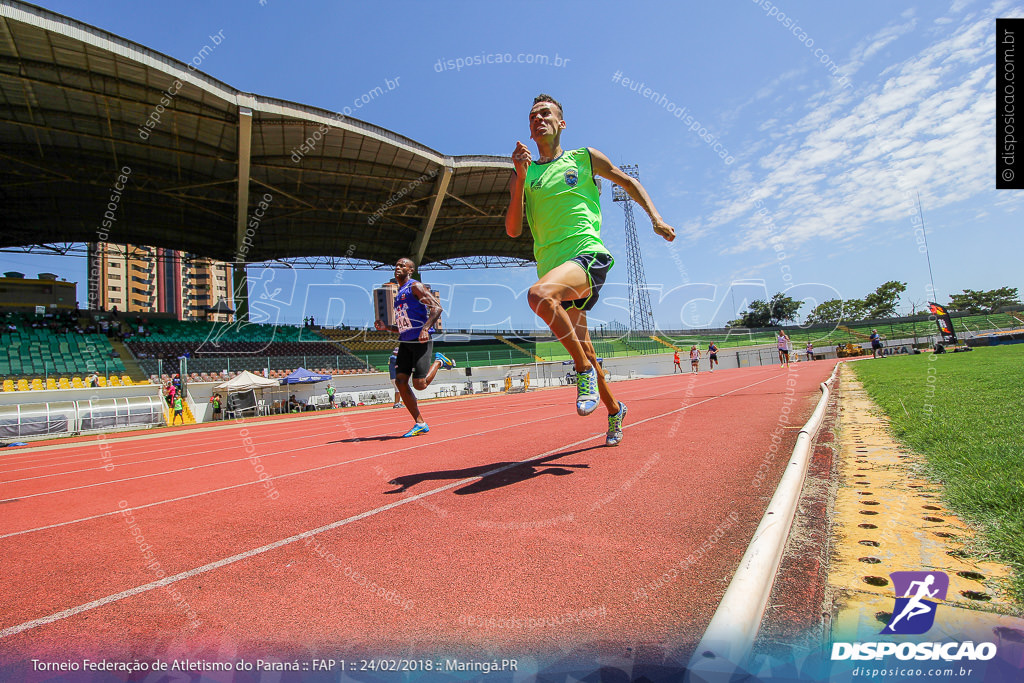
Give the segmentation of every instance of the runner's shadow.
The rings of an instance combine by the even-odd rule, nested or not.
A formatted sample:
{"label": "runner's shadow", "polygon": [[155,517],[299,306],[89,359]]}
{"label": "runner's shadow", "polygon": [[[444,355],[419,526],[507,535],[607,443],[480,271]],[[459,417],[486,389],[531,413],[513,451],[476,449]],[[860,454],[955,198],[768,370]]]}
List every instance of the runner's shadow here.
{"label": "runner's shadow", "polygon": [[401,436],[391,435],[379,436],[361,437],[331,441],[327,444],[352,443],[356,443],[364,441],[387,441],[405,438]]}
{"label": "runner's shadow", "polygon": [[515,484],[545,475],[562,476],[572,474],[574,469],[586,469],[590,466],[586,464],[560,465],[552,467],[545,464],[567,456],[591,450],[598,447],[595,446],[559,453],[526,463],[506,461],[462,469],[437,471],[406,475],[393,479],[389,483],[400,487],[384,493],[393,494],[405,492],[412,487],[425,481],[458,480],[476,477],[480,479],[454,491],[458,496],[479,493]]}

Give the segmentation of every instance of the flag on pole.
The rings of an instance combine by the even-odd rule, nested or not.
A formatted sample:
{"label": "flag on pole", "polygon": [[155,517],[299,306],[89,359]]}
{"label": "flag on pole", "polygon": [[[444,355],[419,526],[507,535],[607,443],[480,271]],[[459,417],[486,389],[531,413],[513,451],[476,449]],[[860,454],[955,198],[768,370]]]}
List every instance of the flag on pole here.
{"label": "flag on pole", "polygon": [[943,342],[957,344],[957,339],[949,313],[943,306],[933,302],[929,302],[929,310],[936,320]]}

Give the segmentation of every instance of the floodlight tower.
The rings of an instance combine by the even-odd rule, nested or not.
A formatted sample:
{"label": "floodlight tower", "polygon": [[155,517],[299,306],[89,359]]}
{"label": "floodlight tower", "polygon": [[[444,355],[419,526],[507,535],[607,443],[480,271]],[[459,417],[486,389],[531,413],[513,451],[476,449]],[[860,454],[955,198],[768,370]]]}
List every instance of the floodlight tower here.
{"label": "floodlight tower", "polygon": [[[638,236],[632,209],[633,201],[623,188],[613,184],[613,201],[622,203],[625,216],[625,229],[627,252],[630,322],[629,336],[632,337],[634,333],[643,333],[646,337],[653,332],[653,315],[638,240]],[[636,165],[629,164],[618,166],[625,174],[633,178],[638,178],[638,170]]]}

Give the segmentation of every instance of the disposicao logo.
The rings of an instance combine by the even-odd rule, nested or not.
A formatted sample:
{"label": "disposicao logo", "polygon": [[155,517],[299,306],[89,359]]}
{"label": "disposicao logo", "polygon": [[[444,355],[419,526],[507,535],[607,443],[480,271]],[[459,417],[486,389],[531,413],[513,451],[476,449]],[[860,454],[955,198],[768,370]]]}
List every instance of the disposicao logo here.
{"label": "disposicao logo", "polygon": [[933,625],[938,604],[946,599],[949,585],[949,578],[944,572],[900,571],[890,573],[896,596],[892,619],[880,633],[887,634],[896,634],[913,635],[926,633]]}
{"label": "disposicao logo", "polygon": [[[945,600],[949,586],[949,577],[941,572],[901,571],[890,574],[895,589],[895,603],[892,618],[879,634],[886,635],[917,635],[925,633],[934,625],[936,610],[939,603]],[[995,657],[997,650],[995,643],[975,643],[971,641],[942,643],[934,642],[859,642],[855,643],[841,642],[833,643],[831,660],[878,660],[892,654],[901,660],[986,661]]]}

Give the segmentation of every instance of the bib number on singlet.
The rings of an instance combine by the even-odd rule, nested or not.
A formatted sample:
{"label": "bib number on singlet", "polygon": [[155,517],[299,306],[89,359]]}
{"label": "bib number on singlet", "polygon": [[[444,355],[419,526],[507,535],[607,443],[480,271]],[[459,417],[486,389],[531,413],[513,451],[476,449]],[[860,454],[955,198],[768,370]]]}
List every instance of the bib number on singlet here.
{"label": "bib number on singlet", "polygon": [[412,323],[408,315],[408,310],[404,307],[396,310],[396,325],[398,328],[399,332],[404,332],[412,329],[413,327]]}

